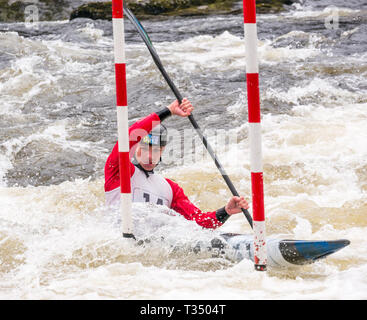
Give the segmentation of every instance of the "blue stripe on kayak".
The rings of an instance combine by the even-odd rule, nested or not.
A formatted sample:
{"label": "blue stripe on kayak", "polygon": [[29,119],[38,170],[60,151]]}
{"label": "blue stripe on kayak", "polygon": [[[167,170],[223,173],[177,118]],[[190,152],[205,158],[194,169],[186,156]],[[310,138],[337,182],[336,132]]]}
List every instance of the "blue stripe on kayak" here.
{"label": "blue stripe on kayak", "polygon": [[333,253],[343,248],[350,244],[349,240],[338,240],[334,241],[322,241],[318,242],[312,241],[294,241],[294,245],[299,254],[303,256],[307,260],[315,260],[321,258],[325,256]]}

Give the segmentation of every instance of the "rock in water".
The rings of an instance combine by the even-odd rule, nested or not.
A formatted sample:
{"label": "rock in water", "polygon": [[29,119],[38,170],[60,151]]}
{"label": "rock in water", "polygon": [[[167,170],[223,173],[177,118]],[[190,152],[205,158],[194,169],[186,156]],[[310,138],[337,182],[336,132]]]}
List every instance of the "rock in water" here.
{"label": "rock in water", "polygon": [[[221,14],[236,13],[242,12],[242,5],[238,6],[238,1],[234,0],[126,0],[126,3],[135,15],[139,17],[145,17],[161,15],[167,16],[172,15],[188,16],[193,15]],[[112,19],[112,6],[111,2],[92,2],[81,6],[80,6],[71,13],[70,20],[80,17],[95,19]],[[284,5],[291,5],[295,0],[261,0],[256,2],[257,10],[260,13],[272,13],[284,10]]]}
{"label": "rock in water", "polygon": [[[36,7],[38,21],[45,21],[60,20],[80,18],[89,18],[95,20],[99,19],[108,20],[112,20],[112,6],[111,1],[92,1],[85,4],[86,0],[9,0],[0,0],[0,22],[23,22],[27,20],[27,12],[26,8],[31,5]],[[185,16],[200,15],[221,14],[238,13],[242,12],[242,2],[238,0],[125,0],[125,2],[135,15],[141,18],[147,18],[160,15],[167,16]],[[284,5],[289,5],[297,0],[258,0],[256,3],[258,13],[275,13],[285,9]]]}
{"label": "rock in water", "polygon": [[71,20],[75,19],[76,18],[89,18],[94,20],[101,19],[108,20],[112,20],[112,2],[93,2],[86,4],[82,5],[71,12],[70,19]]}

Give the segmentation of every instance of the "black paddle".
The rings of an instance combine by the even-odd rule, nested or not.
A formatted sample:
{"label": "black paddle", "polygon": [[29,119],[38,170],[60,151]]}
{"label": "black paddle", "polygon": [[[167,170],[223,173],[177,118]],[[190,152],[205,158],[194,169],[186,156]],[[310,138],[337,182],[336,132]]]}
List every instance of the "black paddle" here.
{"label": "black paddle", "polygon": [[[147,47],[155,63],[158,68],[179,102],[181,104],[183,98],[175,85],[166,72],[160,59],[147,33],[144,28],[139,21],[129,9],[124,5],[124,11],[129,19],[137,30]],[[211,156],[225,181],[231,192],[235,196],[239,196],[239,195],[229,177],[220,163],[214,152],[193,116],[192,113],[188,118],[193,126],[200,137],[205,147]],[[241,208],[252,229],[253,227],[252,222],[252,218],[248,211],[248,210]]]}

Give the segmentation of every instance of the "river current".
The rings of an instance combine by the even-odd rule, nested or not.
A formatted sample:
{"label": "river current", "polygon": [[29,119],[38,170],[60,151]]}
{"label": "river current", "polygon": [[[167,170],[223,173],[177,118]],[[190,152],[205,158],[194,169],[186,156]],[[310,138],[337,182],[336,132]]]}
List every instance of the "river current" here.
{"label": "river current", "polygon": [[[269,269],[266,273],[256,272],[250,259],[239,262],[212,256],[210,252],[195,253],[185,247],[197,241],[208,241],[221,232],[252,233],[243,215],[232,216],[219,230],[204,230],[179,216],[172,216],[166,208],[134,203],[134,223],[137,234],[159,238],[163,236],[177,244],[173,247],[160,242],[137,246],[122,238],[118,214],[107,210],[104,205],[104,164],[117,139],[112,30],[110,21],[82,19],[33,23],[0,23],[0,298],[5,299],[350,299],[367,299],[367,293],[367,79],[367,4],[360,0],[347,2],[322,0],[296,3],[280,14],[258,14],[259,56],[266,226],[268,237],[312,240],[350,239],[350,246],[315,264],[284,269]],[[195,107],[194,117],[207,135],[223,165],[239,192],[251,200],[250,160],[249,153],[244,32],[242,14],[200,17],[174,17],[142,21],[165,67],[182,94],[190,99]],[[216,210],[226,203],[230,193],[210,157],[206,154],[188,120],[170,117],[166,122],[168,129],[180,139],[173,141],[157,171],[180,184],[193,202],[204,211]],[[158,71],[148,51],[131,24],[125,20],[128,99],[130,123],[164,107],[174,100],[174,96]]]}

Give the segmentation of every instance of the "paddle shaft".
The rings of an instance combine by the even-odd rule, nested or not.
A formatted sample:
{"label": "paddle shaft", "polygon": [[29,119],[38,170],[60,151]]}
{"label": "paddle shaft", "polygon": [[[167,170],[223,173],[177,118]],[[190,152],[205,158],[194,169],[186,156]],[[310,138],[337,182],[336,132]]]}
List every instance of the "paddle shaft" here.
{"label": "paddle shaft", "polygon": [[[156,65],[177,99],[181,105],[183,98],[179,91],[167,73],[145,30],[138,20],[128,8],[124,6],[124,11],[129,19],[137,30],[147,47]],[[233,196],[239,196],[239,195],[228,175],[219,161],[195,119],[192,114],[188,117],[192,125],[200,137],[205,147],[214,161],[217,168],[225,181]],[[241,208],[241,209],[249,223],[251,227],[253,227],[252,218],[247,209]]]}

